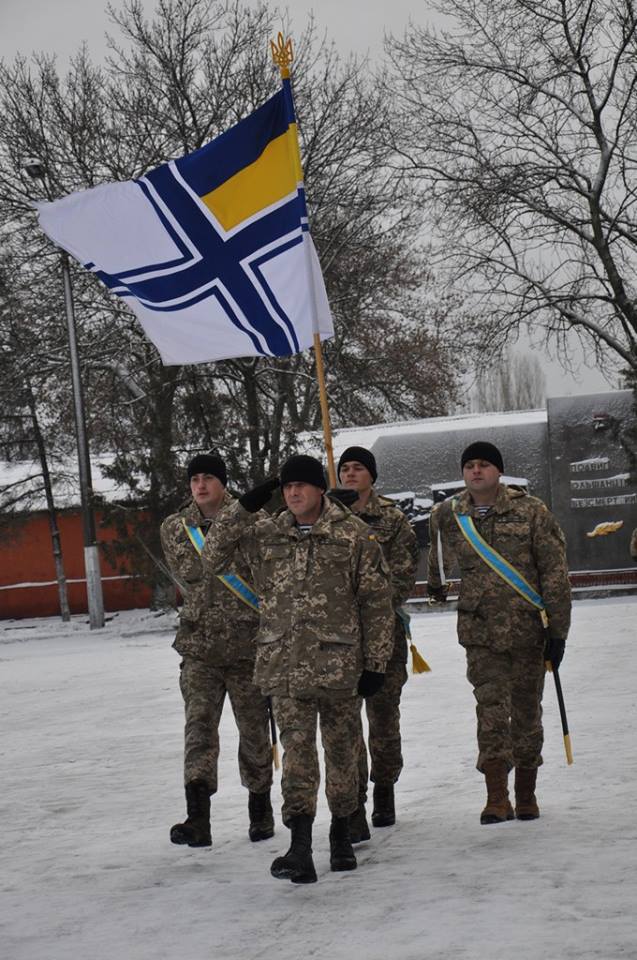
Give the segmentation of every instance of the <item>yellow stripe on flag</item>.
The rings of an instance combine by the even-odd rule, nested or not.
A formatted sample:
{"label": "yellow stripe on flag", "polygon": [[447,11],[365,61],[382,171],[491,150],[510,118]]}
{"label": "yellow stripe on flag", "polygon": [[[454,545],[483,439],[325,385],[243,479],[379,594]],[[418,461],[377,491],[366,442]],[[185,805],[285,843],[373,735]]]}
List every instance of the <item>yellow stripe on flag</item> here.
{"label": "yellow stripe on flag", "polygon": [[256,161],[239,171],[214,190],[201,198],[226,231],[230,230],[247,219],[294,192],[301,179],[295,125],[291,125],[285,133],[271,141]]}

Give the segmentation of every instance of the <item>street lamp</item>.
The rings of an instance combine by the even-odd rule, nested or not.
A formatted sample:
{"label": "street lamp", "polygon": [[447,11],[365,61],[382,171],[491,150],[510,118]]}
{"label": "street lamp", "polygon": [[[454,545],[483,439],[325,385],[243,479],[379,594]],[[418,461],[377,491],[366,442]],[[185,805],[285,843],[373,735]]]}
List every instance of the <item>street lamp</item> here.
{"label": "street lamp", "polygon": [[[68,254],[61,250],[61,260],[67,329],[69,342],[79,474],[81,508],[84,539],[84,556],[90,629],[102,628],[104,624],[104,610],[99,556],[93,507],[93,493],[82,384],[80,370],[75,317]],[[46,167],[38,158],[27,158],[22,168],[31,179],[40,180],[46,185]]]}

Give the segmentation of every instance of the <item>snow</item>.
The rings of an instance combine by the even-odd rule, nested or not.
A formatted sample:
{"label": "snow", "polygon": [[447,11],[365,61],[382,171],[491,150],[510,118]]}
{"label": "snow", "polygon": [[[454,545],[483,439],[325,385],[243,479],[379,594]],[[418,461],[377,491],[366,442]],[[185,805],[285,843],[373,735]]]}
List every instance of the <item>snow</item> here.
{"label": "snow", "polygon": [[344,874],[329,873],[326,802],[321,793],[315,832],[315,857],[320,882],[305,888],[272,879],[269,862],[287,848],[288,834],[278,818],[279,790],[276,786],[277,832],[272,840],[252,845],[247,838],[247,793],[239,785],[236,758],[237,739],[229,708],[223,714],[219,793],[213,799],[213,848],[198,851],[169,844],[168,827],[183,816],[181,702],[177,686],[178,657],[170,648],[175,617],[134,610],[114,616],[102,631],[91,632],[81,617],[66,625],[54,620],[0,621],[0,711],[4,735],[0,759],[2,830],[0,897],[0,955],[6,960],[275,960],[306,958],[400,960],[619,960],[637,955],[634,795],[637,765],[634,743],[637,661],[634,633],[637,598],[577,602],[562,678],[576,762],[566,766],[556,701],[550,677],[545,698],[546,758],[538,780],[541,820],[479,826],[484,781],[475,770],[474,708],[452,610],[413,616],[414,641],[434,672],[409,678],[403,697],[404,771],[397,789],[398,823],[392,828],[372,831],[372,840],[357,847],[359,870]]}
{"label": "snow", "polygon": [[[38,461],[20,461],[8,462],[0,460],[0,506],[1,502],[2,487],[12,488],[6,491],[7,500],[11,497],[27,491],[32,491],[28,499],[28,510],[46,510],[46,500],[42,483],[41,466]],[[69,508],[80,503],[78,467],[74,457],[60,460],[52,460],[49,465],[54,496],[57,508]],[[110,467],[114,459],[113,455],[91,456],[91,475],[93,492],[108,501],[123,499],[130,495],[130,490],[106,476],[103,471]],[[19,504],[17,509],[25,509],[24,504]]]}
{"label": "snow", "polygon": [[[525,411],[487,412],[402,421],[361,427],[335,429],[333,438],[334,450],[336,458],[349,446],[363,446],[370,449],[380,437],[389,436],[427,434],[445,432],[464,431],[474,428],[485,430],[501,427],[517,427],[528,424],[547,424],[547,409]],[[310,434],[301,434],[302,437],[309,438]]]}

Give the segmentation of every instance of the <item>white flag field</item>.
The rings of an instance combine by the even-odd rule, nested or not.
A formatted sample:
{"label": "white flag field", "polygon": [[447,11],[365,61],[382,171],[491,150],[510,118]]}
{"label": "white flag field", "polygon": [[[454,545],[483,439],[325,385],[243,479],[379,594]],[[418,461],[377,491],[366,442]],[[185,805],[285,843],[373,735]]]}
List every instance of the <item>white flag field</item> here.
{"label": "white flag field", "polygon": [[63,248],[128,304],[166,364],[189,364],[245,356],[288,356],[313,346],[315,332],[323,340],[333,336],[333,324],[321,269],[309,231],[291,97],[284,88],[253,113],[198,151],[160,166],[136,180],[103,185],[38,205],[40,226],[55,244]]}

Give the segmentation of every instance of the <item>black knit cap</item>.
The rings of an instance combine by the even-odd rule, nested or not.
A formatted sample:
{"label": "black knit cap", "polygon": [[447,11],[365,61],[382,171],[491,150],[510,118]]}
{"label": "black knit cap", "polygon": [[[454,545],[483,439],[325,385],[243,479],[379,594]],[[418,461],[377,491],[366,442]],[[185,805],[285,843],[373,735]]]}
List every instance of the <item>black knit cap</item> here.
{"label": "black knit cap", "polygon": [[465,464],[470,461],[478,459],[486,461],[496,467],[502,473],[504,473],[504,467],[502,455],[496,446],[486,441],[476,441],[464,449],[461,458],[461,468],[464,469]]}
{"label": "black knit cap", "polygon": [[187,469],[187,474],[189,481],[195,474],[204,473],[212,475],[218,478],[224,487],[227,485],[227,474],[225,462],[219,456],[209,453],[204,454],[197,454],[189,463]]}
{"label": "black knit cap", "polygon": [[291,482],[302,482],[310,484],[324,490],[328,489],[323,467],[319,460],[307,455],[292,455],[283,465],[280,472],[280,483],[282,487]]}
{"label": "black knit cap", "polygon": [[346,462],[356,461],[362,464],[370,473],[372,478],[372,482],[375,482],[377,478],[377,469],[375,457],[371,451],[365,448],[357,446],[350,446],[341,454],[338,464],[338,474],[340,475],[341,468]]}

